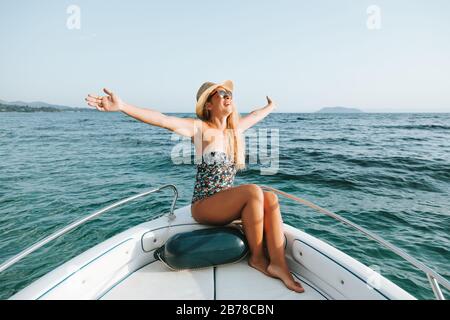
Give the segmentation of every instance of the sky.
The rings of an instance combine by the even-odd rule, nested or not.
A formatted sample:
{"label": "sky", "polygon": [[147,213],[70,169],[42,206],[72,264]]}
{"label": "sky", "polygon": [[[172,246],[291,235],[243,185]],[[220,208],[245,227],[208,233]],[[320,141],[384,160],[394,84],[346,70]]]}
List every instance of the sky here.
{"label": "sky", "polygon": [[100,94],[103,87],[108,87],[128,103],[165,112],[194,112],[196,92],[204,81],[220,82],[230,78],[235,84],[234,99],[239,111],[245,113],[265,105],[268,94],[277,106],[275,112],[312,112],[324,107],[344,106],[358,108],[367,112],[450,112],[450,1],[446,0],[383,0],[249,1],[237,0],[221,1],[153,1],[81,0],[63,1],[1,0],[0,8],[0,100],[40,101],[76,107],[88,107],[83,100],[88,93]]}

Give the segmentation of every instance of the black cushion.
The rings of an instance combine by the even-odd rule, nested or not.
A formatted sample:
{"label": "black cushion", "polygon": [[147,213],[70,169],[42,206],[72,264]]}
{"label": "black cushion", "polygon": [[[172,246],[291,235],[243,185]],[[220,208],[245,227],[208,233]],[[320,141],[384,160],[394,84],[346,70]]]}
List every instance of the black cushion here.
{"label": "black cushion", "polygon": [[155,258],[161,261],[173,270],[192,269],[208,267],[236,262],[244,258],[248,252],[248,247],[246,239],[241,230],[235,227],[225,226],[227,227],[218,227],[203,229],[187,232],[177,234],[168,239],[165,245],[157,249],[154,254]]}

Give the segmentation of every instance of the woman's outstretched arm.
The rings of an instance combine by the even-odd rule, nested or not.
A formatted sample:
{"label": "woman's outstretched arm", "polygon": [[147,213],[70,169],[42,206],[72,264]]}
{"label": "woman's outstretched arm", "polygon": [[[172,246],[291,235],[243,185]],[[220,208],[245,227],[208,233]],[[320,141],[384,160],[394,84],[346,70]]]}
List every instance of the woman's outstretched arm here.
{"label": "woman's outstretched arm", "polygon": [[267,105],[259,109],[253,111],[247,115],[241,118],[239,122],[239,127],[243,132],[256,124],[263,119],[270,113],[274,110],[275,106],[270,98],[267,95]]}
{"label": "woman's outstretched arm", "polygon": [[194,135],[194,125],[196,120],[191,118],[181,118],[172,116],[168,116],[156,110],[146,109],[140,108],[126,103],[120,99],[120,97],[108,89],[103,89],[107,96],[98,96],[89,94],[86,100],[89,106],[95,107],[98,111],[110,111],[108,112],[120,111],[142,122],[170,130],[176,133],[184,136],[191,137]]}

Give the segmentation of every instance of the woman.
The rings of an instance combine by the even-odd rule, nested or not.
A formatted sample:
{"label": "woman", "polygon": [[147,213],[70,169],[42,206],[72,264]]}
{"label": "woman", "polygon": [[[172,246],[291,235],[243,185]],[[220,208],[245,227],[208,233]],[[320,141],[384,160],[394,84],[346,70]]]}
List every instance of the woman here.
{"label": "woman", "polygon": [[[138,108],[122,101],[119,96],[107,89],[103,89],[107,95],[101,97],[89,94],[86,100],[88,104],[100,111],[121,111],[142,122],[168,129],[181,135],[190,137],[196,148],[196,156],[199,161],[191,209],[193,218],[201,224],[225,225],[240,218],[250,247],[249,265],[269,276],[279,278],[290,289],[297,292],[304,292],[300,283],[296,282],[290,272],[285,258],[283,225],[277,196],[271,192],[265,192],[256,184],[246,184],[233,187],[236,171],[245,167],[245,150],[242,132],[259,122],[275,108],[271,100],[267,97],[268,104],[263,108],[256,110],[241,119],[232,99],[233,85],[232,81],[228,80],[220,84],[206,82],[199,89],[197,95],[196,113],[199,119],[181,118],[166,115],[154,110]],[[265,256],[263,245],[264,236],[269,257]]]}

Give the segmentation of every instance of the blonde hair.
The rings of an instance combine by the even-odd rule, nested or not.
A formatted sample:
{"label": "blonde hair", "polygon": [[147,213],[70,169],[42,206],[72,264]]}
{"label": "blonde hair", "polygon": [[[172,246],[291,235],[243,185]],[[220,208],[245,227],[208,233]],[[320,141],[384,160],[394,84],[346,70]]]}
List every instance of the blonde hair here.
{"label": "blonde hair", "polygon": [[227,119],[226,142],[226,152],[235,162],[236,168],[239,170],[245,169],[245,140],[242,134],[238,128],[240,116],[236,109],[232,112]]}
{"label": "blonde hair", "polygon": [[[240,115],[234,106],[232,113],[228,116],[226,121],[225,142],[225,151],[228,156],[235,164],[237,170],[242,170],[246,168],[245,161],[245,140],[241,131],[238,127],[239,125]],[[206,107],[206,102],[203,108],[203,117],[200,119],[209,122],[211,116],[209,111]],[[207,101],[209,103],[209,97]]]}

